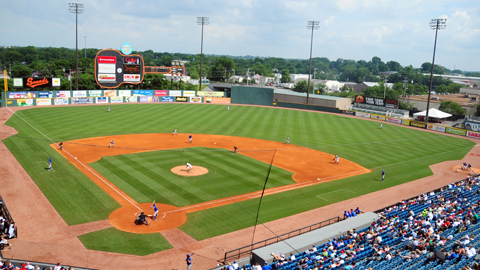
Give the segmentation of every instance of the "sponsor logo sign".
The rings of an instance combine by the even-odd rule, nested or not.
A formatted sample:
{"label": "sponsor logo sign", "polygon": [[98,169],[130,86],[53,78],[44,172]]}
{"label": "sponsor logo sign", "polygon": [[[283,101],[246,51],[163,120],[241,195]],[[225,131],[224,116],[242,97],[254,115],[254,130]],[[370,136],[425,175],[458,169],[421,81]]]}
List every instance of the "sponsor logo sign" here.
{"label": "sponsor logo sign", "polygon": [[218,91],[197,91],[197,96],[202,97],[222,97],[224,96],[224,92]]}
{"label": "sponsor logo sign", "polygon": [[116,65],[114,64],[98,64],[98,72],[103,74],[107,73],[110,74],[114,74],[116,71]]}
{"label": "sponsor logo sign", "polygon": [[190,102],[195,103],[201,103],[202,101],[202,97],[191,97],[190,100]]}
{"label": "sponsor logo sign", "polygon": [[168,90],[155,90],[155,96],[167,96],[168,92]]}
{"label": "sponsor logo sign", "polygon": [[131,90],[119,90],[119,96],[123,97],[124,96],[131,96]]}
{"label": "sponsor logo sign", "polygon": [[39,106],[51,105],[51,99],[47,98],[39,98],[37,99],[36,100],[36,105]]}
{"label": "sponsor logo sign", "polygon": [[133,47],[129,43],[126,43],[122,44],[121,48],[121,52],[126,55],[128,55],[132,53],[133,51]]}
{"label": "sponsor logo sign", "polygon": [[169,92],[169,96],[181,96],[181,91],[179,90],[170,90]]}
{"label": "sponsor logo sign", "polygon": [[98,81],[103,82],[114,82],[116,81],[116,77],[115,74],[98,74]]}
{"label": "sponsor logo sign", "polygon": [[59,87],[61,86],[61,82],[60,78],[52,78],[52,87]]}
{"label": "sponsor logo sign", "polygon": [[56,97],[59,98],[69,98],[70,96],[70,91],[56,91]]}
{"label": "sponsor logo sign", "polygon": [[344,114],[355,115],[355,111],[346,110],[342,110],[341,113]]}
{"label": "sponsor logo sign", "polygon": [[26,82],[25,85],[30,88],[41,87],[46,87],[51,86],[51,81],[47,78],[46,77],[39,79],[41,78],[37,78],[29,77],[31,78],[26,78]]}
{"label": "sponsor logo sign", "polygon": [[404,125],[405,125],[409,126],[410,124],[410,120],[404,119]]}
{"label": "sponsor logo sign", "polygon": [[93,102],[93,98],[89,98],[86,97],[82,98],[71,98],[71,103],[74,104],[92,104]]}
{"label": "sponsor logo sign", "polygon": [[230,98],[223,98],[209,97],[205,97],[205,102],[208,103],[230,103]]}
{"label": "sponsor logo sign", "polygon": [[[38,91],[38,98],[53,98],[53,92],[51,91]],[[37,99],[37,103],[38,105],[38,101]]]}
{"label": "sponsor logo sign", "polygon": [[87,97],[87,91],[72,91],[72,96],[75,97]]}
{"label": "sponsor logo sign", "polygon": [[440,132],[445,132],[446,130],[447,129],[443,126],[441,126],[433,124],[428,124],[426,127],[427,129]]}
{"label": "sponsor logo sign", "polygon": [[25,99],[35,98],[35,92],[25,91],[21,91],[23,92],[8,92],[9,98],[12,99]]}
{"label": "sponsor logo sign", "polygon": [[123,101],[123,97],[117,96],[114,96],[110,97],[110,102],[113,103],[122,103]]}
{"label": "sponsor logo sign", "polygon": [[153,90],[133,90],[133,96],[153,96]]}
{"label": "sponsor logo sign", "polygon": [[166,96],[162,96],[161,98],[161,102],[174,102],[174,97]]}
{"label": "sponsor logo sign", "polygon": [[467,137],[480,138],[480,133],[478,132],[471,131],[467,131],[466,134]]}
{"label": "sponsor logo sign", "polygon": [[104,96],[111,97],[116,96],[116,90],[104,90]]}
{"label": "sponsor logo sign", "polygon": [[412,126],[422,128],[426,128],[427,123],[423,122],[415,121],[410,121],[410,126]]}
{"label": "sponsor logo sign", "polygon": [[93,97],[101,97],[102,95],[102,90],[89,90],[88,92],[88,96]]}
{"label": "sponsor logo sign", "polygon": [[181,96],[180,97],[176,97],[176,102],[187,102],[188,98],[189,97],[185,97]]}
{"label": "sponsor logo sign", "polygon": [[96,97],[96,103],[108,103],[108,98],[106,97]]}
{"label": "sponsor logo sign", "polygon": [[362,95],[356,95],[355,98],[355,102],[358,103],[373,105],[378,106],[393,108],[398,108],[398,100],[391,99],[387,99],[370,97],[366,97]]}
{"label": "sponsor logo sign", "polygon": [[402,124],[402,119],[394,118],[390,117],[386,117],[386,121],[389,122],[400,124]]}
{"label": "sponsor logo sign", "polygon": [[116,57],[114,56],[98,56],[97,61],[100,64],[116,64]]}
{"label": "sponsor logo sign", "polygon": [[128,102],[137,102],[137,97],[135,96],[131,96],[127,98]]}
{"label": "sponsor logo sign", "polygon": [[153,100],[152,101],[152,96],[140,96],[139,98],[139,102],[152,102]]}
{"label": "sponsor logo sign", "polygon": [[384,120],[385,120],[386,116],[377,114],[371,114],[371,119]]}
{"label": "sponsor logo sign", "polygon": [[128,65],[140,65],[141,61],[140,57],[132,56],[127,56],[123,57],[123,64]]}
{"label": "sponsor logo sign", "polygon": [[124,66],[124,74],[140,74],[140,65],[127,65],[129,66]]}
{"label": "sponsor logo sign", "polygon": [[370,118],[370,113],[359,112],[355,112],[355,115],[360,117],[369,118]]}
{"label": "sponsor logo sign", "polygon": [[398,108],[398,100],[390,99],[385,99],[385,107],[392,108]]}
{"label": "sponsor logo sign", "polygon": [[195,95],[195,91],[183,91],[183,96],[185,96],[194,97]]}
{"label": "sponsor logo sign", "polygon": [[56,105],[66,105],[70,104],[68,102],[68,98],[55,98],[54,103]]}
{"label": "sponsor logo sign", "polygon": [[124,74],[123,76],[123,80],[126,82],[140,82],[140,80],[141,76],[138,74]]}
{"label": "sponsor logo sign", "polygon": [[18,99],[17,102],[17,106],[33,106],[33,99]]}
{"label": "sponsor logo sign", "polygon": [[21,78],[14,78],[13,81],[13,86],[16,87],[23,87],[23,79]]}
{"label": "sponsor logo sign", "polygon": [[465,129],[475,131],[480,131],[480,124],[471,122],[465,122]]}
{"label": "sponsor logo sign", "polygon": [[459,135],[465,136],[466,134],[466,130],[460,129],[449,127],[447,127],[445,132],[447,133]]}

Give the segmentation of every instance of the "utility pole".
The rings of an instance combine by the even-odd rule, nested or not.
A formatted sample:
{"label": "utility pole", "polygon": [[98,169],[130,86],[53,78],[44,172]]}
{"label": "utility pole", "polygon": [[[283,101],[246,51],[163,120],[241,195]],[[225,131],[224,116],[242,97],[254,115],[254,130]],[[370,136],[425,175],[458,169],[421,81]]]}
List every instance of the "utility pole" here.
{"label": "utility pole", "polygon": [[197,24],[202,26],[201,29],[201,47],[200,66],[200,76],[199,89],[201,92],[202,88],[202,72],[203,54],[203,31],[204,25],[208,25],[209,23],[209,17],[197,17]]}
{"label": "utility pole", "polygon": [[69,10],[70,12],[75,14],[76,16],[76,90],[78,90],[78,14],[82,14],[84,11],[84,4],[76,3],[69,3]]}
{"label": "utility pole", "polygon": [[312,30],[311,35],[311,44],[310,51],[309,70],[308,76],[307,93],[307,97],[306,102],[308,105],[309,101],[309,95],[310,79],[311,71],[312,57],[313,39],[313,34],[314,30],[320,29],[319,28],[320,21],[308,21],[307,24],[307,28]]}
{"label": "utility pole", "polygon": [[387,77],[386,79],[385,77],[384,88],[384,100],[386,97],[386,85],[388,81]]}

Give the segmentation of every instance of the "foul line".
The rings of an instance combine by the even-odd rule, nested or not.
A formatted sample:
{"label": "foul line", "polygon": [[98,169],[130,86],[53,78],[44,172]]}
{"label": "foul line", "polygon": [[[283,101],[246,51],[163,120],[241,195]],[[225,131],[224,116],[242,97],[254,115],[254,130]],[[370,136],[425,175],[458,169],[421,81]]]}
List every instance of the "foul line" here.
{"label": "foul line", "polygon": [[[108,186],[127,201],[137,208],[137,209],[141,211],[141,208],[140,208],[133,202],[129,199],[107,182],[94,172],[86,165],[80,161],[76,159],[75,158],[76,161],[95,176],[105,184]],[[11,112],[22,120],[35,130],[57,146],[58,146],[58,144],[52,140],[27,121],[13,111],[9,108],[8,108]],[[74,158],[74,156],[67,151],[65,150],[61,150],[63,151],[71,157]]]}
{"label": "foul line", "polygon": [[316,195],[316,197],[322,199],[326,201],[327,201],[329,200],[322,197],[325,195],[335,193],[341,191],[348,191],[353,193],[357,193],[353,191],[345,188],[341,188],[343,189],[340,189],[329,192]]}

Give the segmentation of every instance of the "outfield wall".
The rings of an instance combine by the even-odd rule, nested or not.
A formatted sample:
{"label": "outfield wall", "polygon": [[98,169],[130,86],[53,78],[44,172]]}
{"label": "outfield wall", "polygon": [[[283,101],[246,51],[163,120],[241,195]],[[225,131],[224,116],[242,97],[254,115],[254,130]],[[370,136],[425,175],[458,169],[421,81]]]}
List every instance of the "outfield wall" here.
{"label": "outfield wall", "polygon": [[289,102],[276,101],[272,103],[272,105],[277,107],[290,108],[301,109],[318,111],[322,111],[336,113],[340,113],[341,110],[339,108],[333,107],[324,106],[316,105],[305,104]]}
{"label": "outfield wall", "polygon": [[271,88],[249,87],[235,86],[231,86],[231,103],[236,104],[244,104],[257,105],[272,106],[274,90]]}

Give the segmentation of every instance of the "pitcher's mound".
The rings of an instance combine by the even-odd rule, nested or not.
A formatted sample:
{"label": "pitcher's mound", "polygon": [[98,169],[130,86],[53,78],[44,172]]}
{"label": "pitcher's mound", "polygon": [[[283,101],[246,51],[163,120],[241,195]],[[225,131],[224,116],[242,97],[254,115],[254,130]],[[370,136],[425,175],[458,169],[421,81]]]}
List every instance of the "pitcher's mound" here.
{"label": "pitcher's mound", "polygon": [[191,170],[187,172],[186,165],[181,165],[183,166],[177,166],[172,168],[171,171],[172,173],[183,176],[196,176],[203,175],[207,173],[208,173],[208,169],[200,166],[193,166],[192,164],[192,169],[189,169]]}

